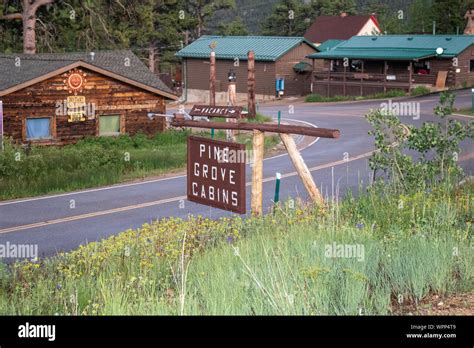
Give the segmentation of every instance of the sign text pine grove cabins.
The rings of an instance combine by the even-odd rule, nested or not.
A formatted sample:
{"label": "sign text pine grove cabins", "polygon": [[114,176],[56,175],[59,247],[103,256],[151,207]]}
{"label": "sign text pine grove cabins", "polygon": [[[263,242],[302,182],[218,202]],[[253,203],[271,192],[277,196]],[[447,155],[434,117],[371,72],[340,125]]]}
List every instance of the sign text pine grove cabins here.
{"label": "sign text pine grove cabins", "polygon": [[188,200],[198,203],[242,214],[246,213],[245,168],[246,159],[245,152],[245,145],[236,143],[215,140],[201,137],[188,136],[187,167],[187,194]]}

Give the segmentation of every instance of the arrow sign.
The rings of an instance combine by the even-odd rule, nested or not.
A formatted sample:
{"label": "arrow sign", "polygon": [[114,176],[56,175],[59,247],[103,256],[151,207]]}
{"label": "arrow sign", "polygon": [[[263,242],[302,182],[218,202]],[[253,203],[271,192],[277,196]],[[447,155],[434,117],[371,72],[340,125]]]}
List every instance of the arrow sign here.
{"label": "arrow sign", "polygon": [[195,116],[215,117],[234,118],[241,118],[242,110],[243,112],[243,107],[233,106],[229,107],[225,106],[221,106],[199,105],[195,105],[190,112],[189,115],[194,117]]}

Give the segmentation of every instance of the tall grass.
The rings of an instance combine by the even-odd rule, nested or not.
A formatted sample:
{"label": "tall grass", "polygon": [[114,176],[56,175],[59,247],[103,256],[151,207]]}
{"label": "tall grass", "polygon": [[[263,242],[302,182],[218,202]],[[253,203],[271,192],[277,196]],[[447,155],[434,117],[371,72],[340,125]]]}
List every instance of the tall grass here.
{"label": "tall grass", "polygon": [[[88,188],[117,183],[122,181],[156,175],[184,169],[186,164],[187,138],[192,132],[185,130],[181,131],[172,130],[156,134],[150,138],[141,133],[134,136],[123,135],[116,137],[97,137],[80,140],[77,144],[60,147],[34,147],[27,149],[6,142],[5,151],[0,152],[0,200],[54,193]],[[270,149],[278,143],[278,139],[275,135],[265,138],[265,148]],[[247,148],[251,148],[252,143],[248,141],[250,134],[241,134],[236,140],[247,144]],[[225,139],[225,132],[216,132],[216,139]],[[196,134],[205,137],[210,137],[209,131]]]}
{"label": "tall grass", "polygon": [[[387,189],[373,188],[357,199],[349,197],[339,204],[332,205],[324,212],[312,206],[283,205],[261,218],[241,219],[237,217],[214,220],[191,217],[187,220],[171,218],[155,222],[138,230],[130,230],[102,241],[82,246],[78,250],[39,262],[26,262],[0,267],[0,314],[149,314],[200,315],[204,314],[247,315],[258,314],[347,315],[390,314],[400,306],[417,303],[430,294],[444,295],[474,290],[473,249],[472,231],[474,184],[438,187],[432,191],[400,196]],[[363,255],[327,255],[327,245],[363,245]]]}

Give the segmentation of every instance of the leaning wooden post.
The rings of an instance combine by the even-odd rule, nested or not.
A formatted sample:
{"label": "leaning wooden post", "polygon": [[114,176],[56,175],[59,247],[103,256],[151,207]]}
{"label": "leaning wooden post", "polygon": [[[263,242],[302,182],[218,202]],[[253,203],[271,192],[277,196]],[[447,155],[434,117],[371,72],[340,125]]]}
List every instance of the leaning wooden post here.
{"label": "leaning wooden post", "polygon": [[211,106],[215,106],[215,96],[216,90],[215,92],[216,78],[216,59],[215,52],[216,42],[212,42],[209,46],[211,48],[210,65],[210,104]]}
{"label": "leaning wooden post", "polygon": [[286,148],[289,155],[311,198],[317,205],[321,206],[325,206],[324,200],[316,185],[310,172],[299,152],[293,138],[290,134],[283,133],[279,134],[281,139]]}
{"label": "leaning wooden post", "polygon": [[253,130],[253,160],[252,177],[251,200],[251,207],[252,215],[257,216],[261,216],[263,213],[263,195],[262,197],[263,189],[263,163],[264,141],[264,132],[257,130]]}
{"label": "leaning wooden post", "polygon": [[248,117],[251,118],[255,118],[256,116],[255,97],[255,58],[254,53],[253,51],[249,51],[247,55],[248,57],[248,113]]}

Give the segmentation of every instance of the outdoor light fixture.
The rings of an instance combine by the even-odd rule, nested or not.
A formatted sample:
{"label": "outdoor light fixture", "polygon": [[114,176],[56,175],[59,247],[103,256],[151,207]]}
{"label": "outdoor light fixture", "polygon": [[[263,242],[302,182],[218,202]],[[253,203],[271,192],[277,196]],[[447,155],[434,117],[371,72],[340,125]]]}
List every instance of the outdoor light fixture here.
{"label": "outdoor light fixture", "polygon": [[234,70],[232,69],[231,69],[228,74],[228,81],[231,82],[236,82],[236,75]]}
{"label": "outdoor light fixture", "polygon": [[439,55],[443,54],[444,50],[442,47],[438,47],[436,50],[436,54]]}

